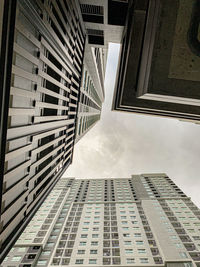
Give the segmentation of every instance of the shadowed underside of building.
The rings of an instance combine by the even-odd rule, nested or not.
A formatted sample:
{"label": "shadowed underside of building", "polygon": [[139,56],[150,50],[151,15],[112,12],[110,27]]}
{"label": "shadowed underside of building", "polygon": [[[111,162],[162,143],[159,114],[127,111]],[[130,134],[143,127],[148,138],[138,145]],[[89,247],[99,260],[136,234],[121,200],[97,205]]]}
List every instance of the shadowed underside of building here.
{"label": "shadowed underside of building", "polygon": [[199,89],[200,83],[200,49],[199,18],[200,6],[199,1],[193,0],[169,0],[165,1],[161,0],[138,0],[129,2],[129,6],[126,24],[123,35],[115,90],[112,109],[119,111],[124,111],[175,118],[198,122],[200,118],[200,93]]}

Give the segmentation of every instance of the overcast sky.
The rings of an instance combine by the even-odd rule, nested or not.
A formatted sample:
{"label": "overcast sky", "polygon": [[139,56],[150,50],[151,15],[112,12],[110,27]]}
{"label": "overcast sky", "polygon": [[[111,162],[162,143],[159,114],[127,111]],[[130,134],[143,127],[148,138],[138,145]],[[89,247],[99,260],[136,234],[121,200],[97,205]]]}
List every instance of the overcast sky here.
{"label": "overcast sky", "polygon": [[186,122],[182,122],[176,119],[169,119],[123,112],[111,111],[112,102],[119,48],[119,46],[114,44],[110,44],[108,56],[105,84],[105,101],[103,105],[101,117],[100,121],[75,145],[73,161],[72,165],[68,168],[64,175],[65,177],[86,178],[128,178],[133,174],[164,172],[200,207],[200,144],[199,140],[200,134],[200,126],[193,123]]}

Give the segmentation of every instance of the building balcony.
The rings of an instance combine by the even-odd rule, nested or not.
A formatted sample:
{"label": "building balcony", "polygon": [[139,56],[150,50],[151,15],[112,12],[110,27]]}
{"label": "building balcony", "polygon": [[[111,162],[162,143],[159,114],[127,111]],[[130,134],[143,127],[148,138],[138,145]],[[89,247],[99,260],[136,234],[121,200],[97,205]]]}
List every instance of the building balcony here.
{"label": "building balcony", "polygon": [[177,228],[175,229],[176,231],[179,235],[186,234],[185,230],[182,228]]}
{"label": "building balcony", "polygon": [[187,250],[188,251],[192,251],[196,250],[196,248],[194,244],[193,244],[187,243],[189,244],[184,244],[184,245]]}
{"label": "building balcony", "polygon": [[151,252],[153,256],[159,255],[159,250],[156,248],[151,248]]}
{"label": "building balcony", "polygon": [[189,253],[191,257],[194,261],[200,261],[200,253],[198,252],[192,252],[190,253]]}
{"label": "building balcony", "polygon": [[179,235],[179,237],[183,243],[192,242],[192,241],[189,236],[185,235]]}
{"label": "building balcony", "polygon": [[163,261],[161,257],[154,257],[154,260],[155,264],[163,264]]}

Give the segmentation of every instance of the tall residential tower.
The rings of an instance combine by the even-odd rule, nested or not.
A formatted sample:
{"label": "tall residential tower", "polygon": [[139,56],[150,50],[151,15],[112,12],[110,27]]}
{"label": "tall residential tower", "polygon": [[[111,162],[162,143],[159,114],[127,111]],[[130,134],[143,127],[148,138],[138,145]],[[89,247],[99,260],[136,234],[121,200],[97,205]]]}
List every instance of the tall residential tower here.
{"label": "tall residential tower", "polygon": [[[104,81],[108,48],[108,42],[121,42],[126,15],[127,1],[103,0],[16,0],[9,1],[0,0],[0,71],[2,79],[0,79],[0,152],[1,156],[0,185],[0,252],[5,252],[33,215],[58,180],[72,162],[74,145],[100,118],[101,108],[104,97]],[[117,15],[120,9],[120,16]]]}
{"label": "tall residential tower", "polygon": [[22,267],[43,266],[108,266],[112,265],[119,266],[137,266],[190,267],[200,266],[200,211],[192,202],[174,183],[166,174],[143,174],[141,175],[134,175],[130,178],[114,179],[75,179],[63,178],[58,182],[25,230],[2,263],[2,267],[18,266]]}
{"label": "tall residential tower", "polygon": [[78,0],[59,0],[55,1],[39,0],[14,0],[10,1],[2,0],[0,4],[0,72],[2,76],[0,80],[0,99],[1,103],[0,132],[0,152],[1,156],[0,185],[0,252],[6,251],[16,236],[26,224],[72,161],[74,145],[92,126],[100,117],[102,103],[104,99],[104,81],[106,58],[107,53],[103,54],[103,48],[93,43],[87,32],[86,25],[82,18],[81,8]]}

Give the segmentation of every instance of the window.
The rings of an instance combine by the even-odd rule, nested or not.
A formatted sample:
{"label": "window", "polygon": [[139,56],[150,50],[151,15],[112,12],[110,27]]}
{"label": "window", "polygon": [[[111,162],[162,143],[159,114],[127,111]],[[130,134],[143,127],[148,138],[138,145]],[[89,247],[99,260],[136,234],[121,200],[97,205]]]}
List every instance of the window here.
{"label": "window", "polygon": [[87,238],[88,235],[86,234],[81,234],[81,238]]}
{"label": "window", "polygon": [[97,246],[98,245],[98,241],[91,241],[91,245],[93,246]]}
{"label": "window", "polygon": [[136,216],[130,216],[130,219],[136,219]]}
{"label": "window", "polygon": [[140,258],[140,262],[143,263],[148,263],[148,258]]}
{"label": "window", "polygon": [[128,224],[128,222],[126,221],[122,221],[122,224]]}
{"label": "window", "polygon": [[50,249],[49,251],[44,251],[43,250],[42,255],[50,255],[51,253]]}
{"label": "window", "polygon": [[123,230],[129,230],[129,227],[122,227]]}
{"label": "window", "polygon": [[136,221],[132,221],[132,224],[137,224],[139,222]]}
{"label": "window", "polygon": [[89,264],[96,264],[97,263],[97,259],[89,259]]}
{"label": "window", "polygon": [[47,242],[47,247],[53,247],[54,245],[54,243],[52,242]]}
{"label": "window", "polygon": [[131,264],[135,263],[135,259],[133,258],[127,258],[126,260],[127,264]]}
{"label": "window", "polygon": [[181,243],[177,243],[175,244],[177,248],[182,248],[183,247]]}
{"label": "window", "polygon": [[86,246],[86,242],[80,242],[80,244],[78,245],[82,246]]}
{"label": "window", "polygon": [[77,254],[85,254],[85,250],[78,250]]}
{"label": "window", "polygon": [[84,222],[84,225],[89,225],[90,222]]}
{"label": "window", "polygon": [[121,219],[126,219],[128,217],[126,216],[121,216]]}
{"label": "window", "polygon": [[94,221],[93,225],[94,224],[95,225],[99,225],[99,221]]}
{"label": "window", "polygon": [[38,260],[37,265],[46,265],[47,264],[47,260]]}
{"label": "window", "polygon": [[94,231],[99,231],[99,228],[98,227],[94,227],[93,230]]}
{"label": "window", "polygon": [[187,229],[189,233],[194,233],[196,231],[193,229]]}
{"label": "window", "polygon": [[10,260],[13,261],[20,261],[22,257],[23,256],[12,256],[14,257]]}
{"label": "window", "polygon": [[143,241],[139,240],[137,240],[136,243],[136,245],[143,245]]}
{"label": "window", "polygon": [[75,264],[83,264],[83,259],[76,259]]}
{"label": "window", "polygon": [[184,252],[180,252],[179,254],[181,257],[182,258],[188,258],[187,254]]}
{"label": "window", "polygon": [[124,244],[127,245],[131,245],[132,244],[131,241],[124,241]]}
{"label": "window", "polygon": [[141,237],[141,233],[134,233],[134,236],[137,237]]}
{"label": "window", "polygon": [[145,254],[146,252],[146,250],[144,249],[138,249],[138,253],[141,254]]}
{"label": "window", "polygon": [[82,228],[82,231],[88,231],[89,228]]}
{"label": "window", "polygon": [[124,232],[123,237],[130,237],[130,233],[125,233]]}
{"label": "window", "polygon": [[172,239],[178,239],[177,236],[173,235],[169,237]]}
{"label": "window", "polygon": [[125,249],[125,253],[128,254],[132,254],[133,253],[133,249]]}
{"label": "window", "polygon": [[97,250],[90,250],[90,254],[97,254]]}
{"label": "window", "polygon": [[99,234],[92,234],[92,238],[98,238]]}

